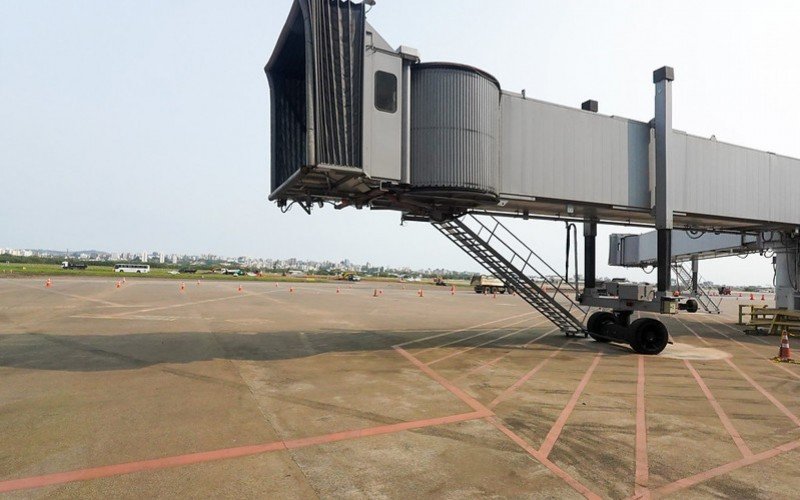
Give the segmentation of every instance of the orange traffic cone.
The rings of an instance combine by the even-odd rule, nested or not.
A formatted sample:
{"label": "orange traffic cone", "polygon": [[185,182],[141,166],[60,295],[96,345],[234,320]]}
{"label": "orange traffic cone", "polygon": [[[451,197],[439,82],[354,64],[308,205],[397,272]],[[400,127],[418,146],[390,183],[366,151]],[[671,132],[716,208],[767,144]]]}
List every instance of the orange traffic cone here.
{"label": "orange traffic cone", "polygon": [[338,286],[336,289],[336,293],[338,294],[340,293],[340,289]]}
{"label": "orange traffic cone", "polygon": [[290,293],[294,293],[294,288],[291,286],[290,285],[289,291]]}
{"label": "orange traffic cone", "polygon": [[420,288],[418,292],[418,296],[420,297],[424,297],[424,294],[423,289]]}
{"label": "orange traffic cone", "polygon": [[766,295],[762,294],[761,299],[761,301],[765,301],[765,296]]}
{"label": "orange traffic cone", "polygon": [[242,285],[239,285],[237,291],[241,293],[243,290]]}
{"label": "orange traffic cone", "polygon": [[122,283],[125,284],[126,282],[126,280],[124,276],[122,279]]}
{"label": "orange traffic cone", "polygon": [[754,295],[752,292],[750,295],[750,301],[756,300],[754,299]]}
{"label": "orange traffic cone", "polygon": [[121,286],[121,285],[120,281],[117,281],[116,284],[116,288],[120,288]]}
{"label": "orange traffic cone", "polygon": [[378,291],[379,290],[375,289],[374,288],[373,297],[378,297]]}
{"label": "orange traffic cone", "polygon": [[183,292],[184,292],[185,288],[185,283],[182,282],[180,285],[180,291]]}
{"label": "orange traffic cone", "polygon": [[50,288],[52,286],[52,282],[50,278],[48,278],[45,283],[45,287],[48,288]]}
{"label": "orange traffic cone", "polygon": [[455,295],[455,287],[453,286],[451,286],[450,293],[451,291],[451,295]]}
{"label": "orange traffic cone", "polygon": [[791,354],[791,350],[789,344],[788,332],[785,329],[782,333],[781,344],[779,350],[778,360],[783,362],[792,361]]}
{"label": "orange traffic cone", "polygon": [[277,283],[275,283],[275,287],[278,288],[279,286],[279,284]]}
{"label": "orange traffic cone", "polygon": [[381,295],[383,295],[383,290],[378,290],[379,295],[383,296]]}
{"label": "orange traffic cone", "polygon": [[197,280],[197,286],[200,286],[201,283],[200,280]]}

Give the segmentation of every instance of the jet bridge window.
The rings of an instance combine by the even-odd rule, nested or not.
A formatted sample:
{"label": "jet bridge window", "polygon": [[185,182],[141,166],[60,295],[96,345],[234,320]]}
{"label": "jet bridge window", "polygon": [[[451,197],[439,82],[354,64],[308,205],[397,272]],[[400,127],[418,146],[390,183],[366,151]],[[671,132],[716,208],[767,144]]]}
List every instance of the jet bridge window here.
{"label": "jet bridge window", "polygon": [[397,78],[393,74],[381,71],[375,72],[375,108],[381,111],[394,114],[397,110]]}

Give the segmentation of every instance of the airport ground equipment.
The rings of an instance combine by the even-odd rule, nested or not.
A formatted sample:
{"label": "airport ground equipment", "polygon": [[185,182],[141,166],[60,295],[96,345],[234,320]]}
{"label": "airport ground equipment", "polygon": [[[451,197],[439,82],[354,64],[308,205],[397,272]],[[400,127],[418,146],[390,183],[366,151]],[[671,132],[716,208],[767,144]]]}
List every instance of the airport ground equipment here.
{"label": "airport ground equipment", "polygon": [[[666,65],[652,73],[655,90],[653,120],[641,121],[600,114],[596,100],[587,100],[577,109],[530,98],[526,93],[503,91],[496,77],[466,64],[423,62],[417,50],[404,46],[393,48],[366,20],[366,11],[376,3],[333,0],[293,0],[287,21],[265,70],[270,84],[271,120],[271,200],[284,210],[294,205],[308,212],[329,202],[337,209],[349,207],[401,211],[403,219],[429,222],[514,289],[526,285],[523,298],[570,334],[585,330],[599,340],[628,341],[638,352],[657,353],[667,342],[666,328],[657,319],[629,322],[632,311],[673,314],[690,306],[669,295],[676,233],[691,235],[728,235],[763,243],[763,234],[777,235],[775,246],[779,302],[800,310],[798,251],[800,240],[800,160],[692,135],[672,128],[672,87],[675,71]],[[610,309],[592,314],[586,326],[570,304],[548,300],[535,282],[519,270],[524,261],[507,262],[495,255],[483,239],[466,231],[471,214],[564,221],[584,224],[584,287],[573,301],[582,307]],[[596,226],[604,222],[655,227],[652,265],[657,269],[657,285],[654,289],[620,285],[615,296],[606,296],[596,287],[595,268]]]}
{"label": "airport ground equipment", "polygon": [[472,286],[476,294],[492,294],[496,292],[501,293],[512,292],[512,290],[506,288],[506,284],[502,281],[494,276],[490,276],[477,274],[472,277],[470,281],[470,286]]}
{"label": "airport ground equipment", "polygon": [[690,294],[705,311],[712,314],[721,314],[719,306],[720,302],[715,302],[708,290],[700,284],[701,282],[698,270],[698,262],[696,258],[691,261],[691,270],[687,269],[683,263],[677,263],[673,264],[673,269],[677,281],[681,288],[687,289]]}

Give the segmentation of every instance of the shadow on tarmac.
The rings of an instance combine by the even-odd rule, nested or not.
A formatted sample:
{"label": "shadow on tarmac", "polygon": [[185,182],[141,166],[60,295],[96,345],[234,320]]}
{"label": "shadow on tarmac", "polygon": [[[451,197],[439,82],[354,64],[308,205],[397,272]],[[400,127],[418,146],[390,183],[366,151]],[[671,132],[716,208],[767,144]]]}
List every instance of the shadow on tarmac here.
{"label": "shadow on tarmac", "polygon": [[[393,346],[436,334],[429,331],[403,332],[371,331],[342,331],[298,332],[294,331],[261,333],[215,333],[201,332],[100,335],[73,335],[38,333],[0,334],[0,367],[43,370],[80,371],[86,372],[136,369],[161,364],[189,363],[217,359],[252,361],[270,361],[303,358],[332,353],[349,353],[391,351]],[[531,340],[543,334],[543,330],[523,332],[500,339],[516,329],[504,329],[470,339],[476,332],[463,332],[464,339],[442,348],[455,350],[470,347],[500,352],[515,349],[535,351],[544,347],[555,348],[561,347],[566,339],[561,333],[553,333],[527,346]],[[630,355],[632,351],[628,346],[596,343],[590,339],[578,337],[563,349],[563,357],[601,350],[607,355]],[[428,349],[457,339],[452,335],[424,341],[414,342],[405,346],[407,350]],[[493,339],[497,341],[484,346],[478,346]]]}

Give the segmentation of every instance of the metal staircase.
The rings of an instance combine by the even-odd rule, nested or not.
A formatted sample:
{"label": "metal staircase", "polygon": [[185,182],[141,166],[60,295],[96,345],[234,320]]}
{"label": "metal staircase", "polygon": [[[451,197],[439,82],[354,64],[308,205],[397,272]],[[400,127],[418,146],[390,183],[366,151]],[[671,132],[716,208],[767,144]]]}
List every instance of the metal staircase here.
{"label": "metal staircase", "polygon": [[721,312],[718,303],[715,303],[706,290],[702,287],[698,285],[696,292],[692,286],[692,273],[686,269],[683,263],[674,263],[672,267],[675,273],[677,280],[681,287],[688,289],[691,295],[696,299],[698,303],[706,312],[714,314],[720,314]]}
{"label": "metal staircase", "polygon": [[507,228],[494,217],[486,216],[487,224],[476,216],[469,214],[461,218],[433,224],[437,229],[488,271],[500,279],[528,303],[568,335],[586,334],[584,323],[591,309],[579,304],[576,299],[578,292],[577,287],[564,278]]}

